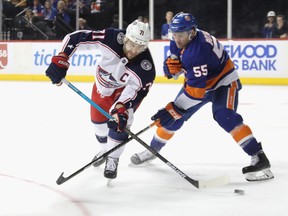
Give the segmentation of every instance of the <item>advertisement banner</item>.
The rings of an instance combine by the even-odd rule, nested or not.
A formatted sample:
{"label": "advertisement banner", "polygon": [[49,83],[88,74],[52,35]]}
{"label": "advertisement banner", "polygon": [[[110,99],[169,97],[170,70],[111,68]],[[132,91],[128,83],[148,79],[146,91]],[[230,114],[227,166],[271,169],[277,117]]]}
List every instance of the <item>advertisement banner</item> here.
{"label": "advertisement banner", "polygon": [[[267,78],[288,79],[288,62],[287,60],[288,40],[220,40],[224,48],[228,53],[233,61],[239,74],[240,78]],[[10,80],[8,79],[26,80],[32,78],[32,80],[48,80],[45,76],[45,71],[50,63],[52,56],[58,54],[61,48],[61,42],[48,42],[0,42],[0,80]],[[102,57],[100,52],[95,49],[94,45],[89,45],[89,50],[83,50],[81,44],[75,53],[69,58],[70,66],[68,75],[78,77],[86,77],[80,80],[93,80],[96,62]],[[163,77],[163,62],[166,57],[170,55],[169,45],[169,41],[151,41],[149,45],[150,50],[156,67],[157,77]]]}
{"label": "advertisement banner", "polygon": [[[240,77],[268,77],[266,78],[288,77],[288,40],[280,40],[274,41],[270,40],[258,41],[242,41],[224,40],[219,42],[221,42],[224,48],[228,53],[233,61],[238,72]],[[151,42],[150,47],[151,52],[156,65],[157,71],[157,75],[163,75],[162,72],[163,62],[166,57],[170,55],[169,42]]]}

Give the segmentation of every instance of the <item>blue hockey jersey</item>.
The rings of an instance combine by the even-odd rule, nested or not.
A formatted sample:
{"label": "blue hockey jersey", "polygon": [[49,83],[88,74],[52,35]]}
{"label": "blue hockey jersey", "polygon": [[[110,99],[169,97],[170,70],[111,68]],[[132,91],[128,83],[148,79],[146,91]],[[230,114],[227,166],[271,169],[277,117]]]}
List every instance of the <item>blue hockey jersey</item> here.
{"label": "blue hockey jersey", "polygon": [[181,50],[177,48],[175,41],[170,41],[170,49],[171,53],[177,56],[181,61],[182,67],[185,73],[184,90],[174,101],[177,106],[185,110],[201,102],[206,92],[216,89],[220,86],[228,85],[234,81],[239,79],[237,72],[232,61],[226,51],[224,50],[222,45],[217,41],[215,37],[204,31],[198,29],[196,34],[186,48]]}

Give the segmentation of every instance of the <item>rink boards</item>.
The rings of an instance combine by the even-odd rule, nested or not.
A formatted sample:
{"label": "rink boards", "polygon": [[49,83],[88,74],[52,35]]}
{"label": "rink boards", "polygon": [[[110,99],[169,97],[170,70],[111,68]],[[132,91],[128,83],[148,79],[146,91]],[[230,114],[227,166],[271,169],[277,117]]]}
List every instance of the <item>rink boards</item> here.
{"label": "rink boards", "polygon": [[[257,84],[288,85],[288,62],[287,60],[288,40],[220,40],[224,48],[229,54],[234,63],[243,84]],[[35,42],[27,41],[19,41],[15,42],[0,42],[0,80],[15,80],[38,81],[49,81],[45,75],[45,71],[51,61],[51,57],[59,52],[61,44],[59,41],[47,42],[49,41],[39,41]],[[97,62],[101,57],[101,53],[97,52],[90,43],[90,51],[83,51],[84,45],[80,45],[78,49],[70,59],[70,66],[68,76],[71,81],[93,82],[94,78],[94,72]],[[183,82],[183,77],[178,80],[168,80],[163,76],[162,65],[165,58],[170,55],[169,46],[169,41],[151,41],[149,45],[155,64],[157,73],[156,82]]]}

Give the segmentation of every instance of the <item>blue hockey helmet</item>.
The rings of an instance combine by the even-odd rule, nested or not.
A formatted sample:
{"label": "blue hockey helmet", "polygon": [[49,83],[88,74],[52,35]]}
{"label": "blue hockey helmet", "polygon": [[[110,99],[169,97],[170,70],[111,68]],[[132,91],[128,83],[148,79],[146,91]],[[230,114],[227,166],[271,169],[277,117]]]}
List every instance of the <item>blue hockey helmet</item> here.
{"label": "blue hockey helmet", "polygon": [[187,13],[179,12],[181,13],[177,13],[173,18],[169,27],[170,31],[175,32],[180,32],[189,31],[193,29],[193,28],[197,28],[197,23],[195,18],[191,13]]}

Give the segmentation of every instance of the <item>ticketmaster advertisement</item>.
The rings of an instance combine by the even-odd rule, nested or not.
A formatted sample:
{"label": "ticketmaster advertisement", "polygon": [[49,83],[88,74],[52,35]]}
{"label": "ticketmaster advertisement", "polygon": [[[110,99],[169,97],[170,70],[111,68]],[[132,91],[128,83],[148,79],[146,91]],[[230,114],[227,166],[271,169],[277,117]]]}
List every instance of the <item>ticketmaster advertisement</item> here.
{"label": "ticketmaster advertisement", "polygon": [[[224,48],[229,54],[235,65],[241,79],[253,84],[269,84],[269,80],[273,84],[288,84],[288,40],[220,40]],[[58,54],[61,44],[60,42],[52,42],[43,41],[39,42],[0,42],[0,80],[48,80],[45,76],[45,71],[51,61],[52,56]],[[80,81],[93,81],[95,68],[97,61],[102,58],[101,54],[91,45],[80,45],[75,53],[69,58],[70,66],[68,75],[75,78]],[[151,41],[149,47],[155,63],[157,74],[157,81],[165,82],[162,69],[164,59],[170,55],[169,45],[169,41]],[[89,50],[84,51],[83,46],[89,46]]]}

